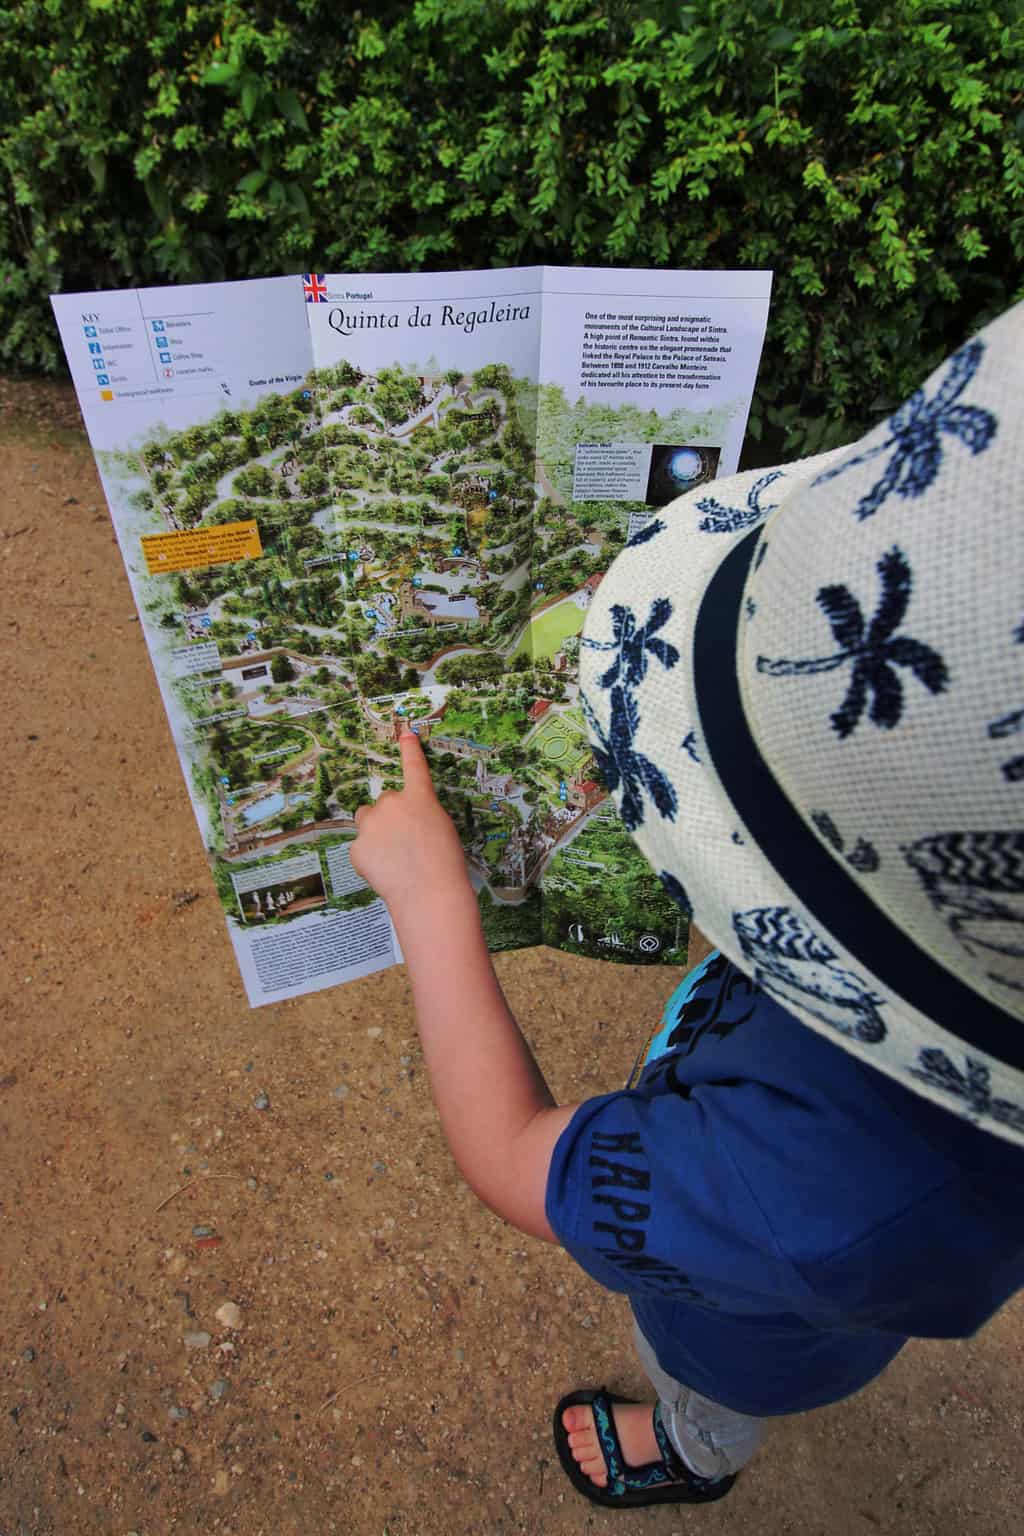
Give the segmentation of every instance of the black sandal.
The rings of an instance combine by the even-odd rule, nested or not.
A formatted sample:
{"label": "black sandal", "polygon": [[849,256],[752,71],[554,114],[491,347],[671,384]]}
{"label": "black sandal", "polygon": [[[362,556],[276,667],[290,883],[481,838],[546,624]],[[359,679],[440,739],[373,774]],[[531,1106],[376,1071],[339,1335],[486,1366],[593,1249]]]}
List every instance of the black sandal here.
{"label": "black sandal", "polygon": [[[699,1477],[684,1464],[672,1445],[661,1421],[660,1404],[653,1408],[653,1423],[662,1459],[636,1467],[628,1466],[624,1457],[611,1410],[612,1404],[627,1404],[636,1402],[601,1388],[576,1391],[563,1397],[555,1409],[554,1422],[555,1446],[563,1469],[575,1488],[593,1503],[612,1508],[636,1507],[664,1503],[704,1503],[722,1498],[733,1486],[735,1475],[713,1480]],[[591,1408],[608,1475],[607,1487],[599,1487],[582,1471],[573,1455],[562,1419],[563,1410],[573,1406],[586,1406]]]}

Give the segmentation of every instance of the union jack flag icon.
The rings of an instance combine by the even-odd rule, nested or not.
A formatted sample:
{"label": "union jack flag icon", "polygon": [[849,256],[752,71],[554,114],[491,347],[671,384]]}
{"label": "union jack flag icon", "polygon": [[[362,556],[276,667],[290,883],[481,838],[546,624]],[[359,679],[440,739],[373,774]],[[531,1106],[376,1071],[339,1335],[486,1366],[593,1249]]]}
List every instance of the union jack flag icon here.
{"label": "union jack flag icon", "polygon": [[324,274],[310,273],[303,273],[303,293],[307,303],[321,303],[327,301],[327,287]]}

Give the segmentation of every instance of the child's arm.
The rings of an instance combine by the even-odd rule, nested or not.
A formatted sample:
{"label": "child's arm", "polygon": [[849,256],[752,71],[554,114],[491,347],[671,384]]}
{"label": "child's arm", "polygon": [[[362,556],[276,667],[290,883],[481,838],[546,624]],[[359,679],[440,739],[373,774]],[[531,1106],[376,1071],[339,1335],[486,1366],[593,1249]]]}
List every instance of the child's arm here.
{"label": "child's arm", "polygon": [[577,1106],[557,1107],[499,988],[485,943],[476,900],[454,826],[437,799],[419,739],[409,731],[401,739],[405,786],[400,793],[388,792],[357,813],[358,836],[352,852],[353,865],[387,902],[408,966],[426,1064],[442,1127],[461,1173],[480,1198],[499,1215],[529,1234],[555,1242],[544,1208],[548,1170],[554,1146]]}

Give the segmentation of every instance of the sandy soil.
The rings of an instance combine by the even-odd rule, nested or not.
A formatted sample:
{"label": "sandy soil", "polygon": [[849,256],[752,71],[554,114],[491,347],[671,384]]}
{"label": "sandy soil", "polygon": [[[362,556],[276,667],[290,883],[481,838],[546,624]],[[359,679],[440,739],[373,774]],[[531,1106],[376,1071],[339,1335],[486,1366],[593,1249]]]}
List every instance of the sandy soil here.
{"label": "sandy soil", "polygon": [[[3,1139],[0,1318],[0,1531],[3,1536],[156,1536],[177,1531],[239,1536],[490,1536],[620,1532],[827,1536],[979,1536],[1020,1529],[1023,1306],[1020,1299],[967,1344],[916,1343],[860,1397],[826,1411],[778,1421],[763,1455],[726,1500],[706,1510],[615,1515],[586,1505],[561,1477],[548,1427],[556,1397],[580,1383],[639,1390],[623,1304],[598,1289],[562,1254],[504,1227],[462,1188],[439,1136],[421,1064],[403,970],[289,1004],[251,1012],[243,997],[92,462],[67,390],[0,385],[0,541],[5,817],[0,1129]],[[674,974],[577,961],[540,949],[499,959],[498,971],[559,1097],[572,1098],[619,1085]],[[239,1328],[216,1318],[226,1299],[240,1308]]]}

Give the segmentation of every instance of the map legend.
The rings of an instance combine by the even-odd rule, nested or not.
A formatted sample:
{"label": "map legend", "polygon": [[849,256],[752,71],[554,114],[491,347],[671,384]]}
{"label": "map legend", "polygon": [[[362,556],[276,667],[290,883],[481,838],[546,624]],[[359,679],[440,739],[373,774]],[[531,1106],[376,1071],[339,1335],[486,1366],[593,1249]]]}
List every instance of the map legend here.
{"label": "map legend", "polygon": [[[168,310],[150,312],[149,306],[166,294],[167,290],[136,290],[120,293],[89,295],[90,309],[80,313],[73,331],[79,344],[67,349],[77,389],[87,394],[97,390],[100,402],[160,396],[190,396],[229,391],[224,379],[223,316],[211,310],[187,310],[181,302],[188,290],[175,290]],[[61,299],[62,310],[69,300]]]}
{"label": "map legend", "polygon": [[220,329],[215,312],[205,312],[146,315],[146,335],[155,375],[161,381],[199,382],[206,385],[219,383],[223,373],[222,360],[220,356]]}

